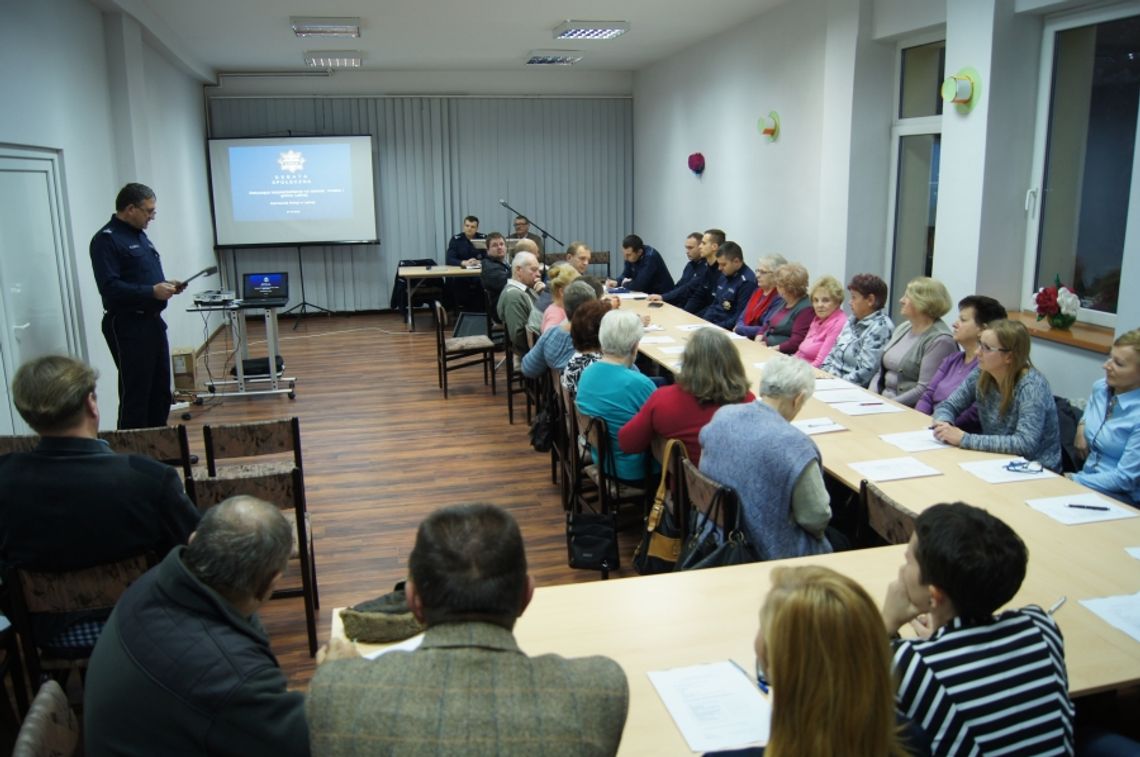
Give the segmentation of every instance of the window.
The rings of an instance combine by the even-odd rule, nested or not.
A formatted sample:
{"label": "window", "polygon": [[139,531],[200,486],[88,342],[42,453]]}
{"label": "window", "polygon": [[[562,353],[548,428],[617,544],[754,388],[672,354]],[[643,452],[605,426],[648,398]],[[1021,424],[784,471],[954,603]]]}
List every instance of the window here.
{"label": "window", "polygon": [[1136,152],[1138,103],[1140,99],[1140,16],[1121,17],[1071,18],[1047,22],[1043,47],[1042,90],[1035,161],[1035,180],[1027,198],[1030,214],[1027,249],[1028,295],[1058,278],[1081,297],[1081,320],[1113,326],[1115,319],[1102,314],[1116,314],[1126,242],[1127,220],[1131,203],[1139,199],[1133,167]]}
{"label": "window", "polygon": [[[892,231],[889,243],[890,291],[900,293],[912,278],[930,275],[933,268],[934,241],[940,156],[942,100],[939,94],[940,83],[944,77],[945,41],[939,40],[900,47],[898,63],[898,87],[896,115],[892,129],[892,183],[889,225]],[[896,317],[898,296],[893,296],[890,305],[891,316]]]}

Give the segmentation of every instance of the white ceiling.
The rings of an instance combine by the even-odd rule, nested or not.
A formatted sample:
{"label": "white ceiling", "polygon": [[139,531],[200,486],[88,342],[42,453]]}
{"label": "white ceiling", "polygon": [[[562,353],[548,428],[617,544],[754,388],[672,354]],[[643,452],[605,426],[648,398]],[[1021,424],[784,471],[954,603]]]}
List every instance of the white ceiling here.
{"label": "white ceiling", "polygon": [[[786,0],[509,0],[343,0],[334,2],[262,0],[91,0],[100,7],[134,16],[150,34],[194,69],[213,72],[302,70],[302,52],[308,49],[358,49],[364,52],[364,70],[522,70],[526,54],[533,49],[579,49],[586,56],[574,69],[632,71],[659,60],[754,17]],[[357,39],[324,40],[295,38],[289,26],[289,16],[360,16],[363,35]],[[555,42],[550,30],[566,18],[630,21],[631,31],[609,42]]]}

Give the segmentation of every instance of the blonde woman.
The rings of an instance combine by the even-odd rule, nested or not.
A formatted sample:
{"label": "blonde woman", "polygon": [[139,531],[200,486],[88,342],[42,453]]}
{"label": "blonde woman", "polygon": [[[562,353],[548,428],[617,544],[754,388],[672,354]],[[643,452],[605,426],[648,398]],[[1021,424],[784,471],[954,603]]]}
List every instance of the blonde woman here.
{"label": "blonde woman", "polygon": [[907,746],[925,753],[922,736],[907,732],[909,744],[904,746],[895,709],[895,686],[892,678],[890,650],[878,608],[864,589],[849,578],[823,566],[777,567],[771,573],[772,586],[762,607],[755,645],[758,672],[765,673],[771,688],[772,711],[769,742],[763,752],[766,757],[862,755],[868,757],[898,757],[909,754]]}
{"label": "blonde woman", "polygon": [[815,367],[821,366],[833,347],[846,322],[846,315],[841,309],[844,299],[844,289],[838,280],[831,276],[823,276],[815,283],[810,292],[812,307],[815,315],[804,338],[794,356],[811,363]]}
{"label": "blonde woman", "polygon": [[549,287],[551,294],[552,302],[543,312],[541,323],[540,334],[545,332],[549,329],[560,324],[567,319],[563,298],[566,287],[581,275],[572,265],[560,265],[550,268]]}
{"label": "blonde woman", "polygon": [[809,276],[806,268],[796,262],[778,266],[774,274],[778,294],[783,301],[783,306],[772,310],[768,322],[753,336],[754,340],[776,348],[788,355],[794,354],[799,347],[807,333],[813,316],[810,300],[807,296],[808,292]]}
{"label": "blonde woman", "polygon": [[951,309],[951,299],[948,291],[942,283],[929,277],[919,277],[909,282],[900,301],[901,313],[907,320],[896,328],[882,355],[880,369],[870,384],[870,390],[913,408],[922,396],[944,359],[955,352],[957,348],[949,328],[941,319]]}
{"label": "blonde woman", "polygon": [[1105,377],[1095,382],[1076,434],[1075,444],[1080,454],[1085,457],[1083,469],[1072,477],[1079,483],[1140,507],[1140,329],[1134,329],[1122,335],[1115,341],[1109,357],[1104,364]]}
{"label": "blonde woman", "polygon": [[[1057,472],[1061,469],[1060,437],[1056,407],[1048,381],[1029,361],[1030,339],[1028,331],[1021,322],[1002,319],[989,324],[979,337],[978,366],[948,398],[936,408],[933,416],[935,437],[948,444],[966,449],[1018,455]],[[978,434],[965,432],[953,424],[956,418],[976,401],[982,432]]]}

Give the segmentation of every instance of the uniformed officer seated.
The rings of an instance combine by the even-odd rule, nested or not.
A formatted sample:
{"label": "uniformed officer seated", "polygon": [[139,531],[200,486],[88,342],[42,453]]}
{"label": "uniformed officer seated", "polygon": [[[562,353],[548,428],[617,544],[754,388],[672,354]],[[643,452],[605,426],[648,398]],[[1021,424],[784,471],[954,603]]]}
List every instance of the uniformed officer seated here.
{"label": "uniformed officer seated", "polygon": [[740,246],[732,241],[727,241],[717,250],[716,259],[720,272],[712,301],[700,315],[703,319],[727,329],[732,329],[741,313],[757,287],[757,283],[754,272],[744,264],[744,255]]}

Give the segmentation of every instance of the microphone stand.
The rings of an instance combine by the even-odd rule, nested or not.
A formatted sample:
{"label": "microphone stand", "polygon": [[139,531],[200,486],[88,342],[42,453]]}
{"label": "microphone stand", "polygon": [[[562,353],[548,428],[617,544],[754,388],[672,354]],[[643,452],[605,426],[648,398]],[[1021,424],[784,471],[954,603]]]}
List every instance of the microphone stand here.
{"label": "microphone stand", "polygon": [[555,237],[539,224],[530,219],[530,216],[515,209],[503,199],[499,200],[500,205],[515,214],[515,216],[522,216],[528,219],[529,224],[540,232],[543,240],[543,251],[542,264],[543,276],[545,279],[547,269],[545,258],[547,250],[547,240],[553,240],[557,245],[565,247],[565,243]]}

